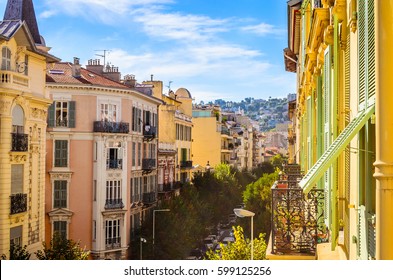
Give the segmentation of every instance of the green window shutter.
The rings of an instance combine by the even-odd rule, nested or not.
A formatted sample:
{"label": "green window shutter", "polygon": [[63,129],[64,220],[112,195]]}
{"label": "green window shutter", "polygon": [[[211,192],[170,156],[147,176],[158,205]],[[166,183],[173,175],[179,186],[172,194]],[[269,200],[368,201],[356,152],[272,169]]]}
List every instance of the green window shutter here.
{"label": "green window shutter", "polygon": [[48,127],[54,127],[55,125],[55,102],[54,102],[49,106],[48,111],[48,115],[47,119]]}
{"label": "green window shutter", "polygon": [[68,127],[73,128],[75,128],[75,101],[69,101],[68,104]]}
{"label": "green window shutter", "polygon": [[365,15],[366,5],[365,1],[358,1],[358,63],[359,67],[358,78],[359,86],[358,84],[359,90],[359,110],[363,110],[366,94],[366,79],[367,75],[366,70],[366,20]]}
{"label": "green window shutter", "polygon": [[55,165],[53,166],[58,167],[67,167],[68,163],[68,141],[66,140],[55,140]]}
{"label": "green window shutter", "polygon": [[183,148],[181,150],[181,157],[182,161],[187,161],[187,149]]}
{"label": "green window shutter", "polygon": [[307,98],[307,129],[308,127],[307,135],[307,147],[308,165],[308,171],[312,166],[312,100],[311,96]]}
{"label": "green window shutter", "polygon": [[368,79],[367,90],[367,105],[369,106],[376,103],[374,99],[375,97],[376,85],[376,76],[375,69],[376,71],[375,58],[376,54],[375,53],[375,17],[374,0],[368,0],[367,7],[367,65],[367,75]]}

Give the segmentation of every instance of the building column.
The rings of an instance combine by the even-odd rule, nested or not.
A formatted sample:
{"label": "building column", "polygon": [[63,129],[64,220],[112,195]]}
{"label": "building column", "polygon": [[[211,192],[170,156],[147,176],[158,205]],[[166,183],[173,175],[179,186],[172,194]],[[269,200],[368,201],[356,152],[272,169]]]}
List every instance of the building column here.
{"label": "building column", "polygon": [[376,32],[376,72],[377,76],[376,105],[376,157],[374,178],[376,178],[376,259],[380,260],[393,259],[393,221],[392,217],[393,213],[393,149],[391,149],[391,144],[393,140],[393,114],[391,113],[393,102],[393,97],[391,87],[391,78],[393,75],[392,65],[393,65],[393,19],[392,13],[393,9],[393,0],[387,0],[381,1],[375,0]]}

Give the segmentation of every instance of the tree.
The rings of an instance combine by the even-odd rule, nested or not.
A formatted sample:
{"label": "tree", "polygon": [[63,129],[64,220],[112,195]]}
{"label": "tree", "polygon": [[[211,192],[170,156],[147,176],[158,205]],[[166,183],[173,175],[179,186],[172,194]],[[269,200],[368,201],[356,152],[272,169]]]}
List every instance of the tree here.
{"label": "tree", "polygon": [[[10,253],[9,260],[29,260],[31,255],[27,250],[27,245],[26,245],[23,247],[17,244],[11,243],[10,249],[9,251]],[[4,253],[1,257],[1,259],[6,260],[7,258],[5,254]]]}
{"label": "tree", "polygon": [[50,246],[48,248],[43,241],[43,247],[44,247],[43,251],[39,250],[35,253],[39,260],[87,260],[90,253],[81,248],[79,242],[76,242],[70,239],[67,239],[58,234],[54,234],[50,242]]}
{"label": "tree", "polygon": [[[221,249],[218,251],[213,251],[211,250],[207,252],[207,259],[212,260],[251,260],[251,241],[249,238],[245,238],[243,228],[238,225],[234,230],[235,242],[230,243],[226,246],[221,245]],[[259,237],[253,240],[253,260],[266,260],[266,252],[267,246],[265,241],[264,234],[259,234]]]}

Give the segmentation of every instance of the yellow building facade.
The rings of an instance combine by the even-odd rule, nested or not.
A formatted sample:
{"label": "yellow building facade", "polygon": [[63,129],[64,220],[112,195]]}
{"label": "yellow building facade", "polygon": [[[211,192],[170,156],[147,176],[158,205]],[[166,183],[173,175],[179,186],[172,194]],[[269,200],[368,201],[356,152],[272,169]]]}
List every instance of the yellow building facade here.
{"label": "yellow building facade", "polygon": [[289,29],[289,46],[284,52],[287,70],[297,73],[296,127],[292,132],[297,134],[291,138],[292,152],[291,157],[299,163],[305,175],[298,184],[306,195],[315,190],[324,190],[324,209],[317,210],[324,216],[324,225],[329,235],[328,243],[317,245],[316,259],[393,259],[393,242],[391,238],[393,231],[393,189],[392,170],[393,155],[389,146],[393,139],[391,115],[389,111],[393,101],[389,89],[393,57],[390,50],[393,43],[392,13],[393,1],[358,0],[314,1],[288,1]]}
{"label": "yellow building facade", "polygon": [[32,258],[36,257],[33,253],[42,248],[42,243],[45,237],[45,212],[44,208],[45,198],[45,161],[46,147],[45,138],[47,111],[50,102],[45,93],[45,77],[46,63],[58,61],[58,59],[48,53],[48,49],[38,31],[32,1],[21,1],[16,5],[9,0],[4,18],[0,23],[0,46],[2,57],[2,61],[0,73],[0,202],[0,255],[5,254],[8,258],[11,244],[26,246]]}

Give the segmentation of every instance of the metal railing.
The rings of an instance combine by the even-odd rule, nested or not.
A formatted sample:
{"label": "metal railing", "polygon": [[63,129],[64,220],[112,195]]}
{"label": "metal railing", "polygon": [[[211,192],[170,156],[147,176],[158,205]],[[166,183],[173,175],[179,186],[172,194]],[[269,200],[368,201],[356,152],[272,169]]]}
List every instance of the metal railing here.
{"label": "metal railing", "polygon": [[11,151],[19,151],[21,152],[28,151],[28,136],[27,134],[15,133],[11,133],[12,137]]}
{"label": "metal railing", "polygon": [[124,208],[124,203],[123,203],[121,198],[117,199],[106,199],[104,208],[107,209],[120,209]]}
{"label": "metal railing", "polygon": [[129,133],[129,123],[123,122],[117,122],[99,121],[95,121],[94,124],[93,130],[94,132],[111,133]]}
{"label": "metal railing", "polygon": [[155,138],[157,134],[156,135],[157,131],[157,128],[152,126],[149,126],[145,125],[144,127],[143,134],[144,138]]}
{"label": "metal railing", "polygon": [[156,169],[156,159],[142,159],[142,170],[152,170]]}
{"label": "metal railing", "polygon": [[316,244],[328,241],[328,231],[325,226],[324,221],[324,191],[315,189],[310,191],[306,196],[301,188],[290,188],[286,187],[285,183],[281,182],[272,186],[272,254],[279,254],[302,253],[313,255],[316,251]]}
{"label": "metal railing", "polygon": [[107,159],[106,165],[107,169],[122,169],[122,159]]}
{"label": "metal railing", "polygon": [[146,204],[150,204],[155,203],[157,199],[156,198],[156,193],[154,192],[151,192],[147,193],[143,193],[143,203]]}
{"label": "metal railing", "polygon": [[106,238],[105,241],[105,245],[106,249],[111,249],[120,248],[121,246],[121,237],[113,237],[111,238]]}
{"label": "metal railing", "polygon": [[193,161],[181,161],[180,164],[180,168],[192,168]]}
{"label": "metal railing", "polygon": [[18,193],[16,194],[12,194],[10,197],[10,203],[11,201],[10,210],[10,214],[15,214],[22,213],[27,211],[27,194],[22,193]]}

